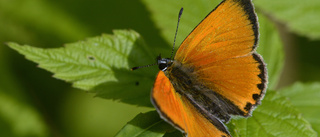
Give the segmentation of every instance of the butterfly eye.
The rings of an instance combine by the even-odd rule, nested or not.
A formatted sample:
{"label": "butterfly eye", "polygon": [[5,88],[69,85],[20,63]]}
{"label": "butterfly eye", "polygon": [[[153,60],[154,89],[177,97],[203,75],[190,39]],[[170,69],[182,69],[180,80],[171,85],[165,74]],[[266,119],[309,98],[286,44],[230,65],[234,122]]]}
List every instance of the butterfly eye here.
{"label": "butterfly eye", "polygon": [[158,64],[159,69],[163,71],[167,70],[168,65],[166,64],[168,63],[160,63],[162,64]]}
{"label": "butterfly eye", "polygon": [[171,65],[173,61],[168,58],[161,58],[163,59],[158,59],[157,65],[158,63],[158,68],[162,71],[166,71],[169,66],[171,66]]}

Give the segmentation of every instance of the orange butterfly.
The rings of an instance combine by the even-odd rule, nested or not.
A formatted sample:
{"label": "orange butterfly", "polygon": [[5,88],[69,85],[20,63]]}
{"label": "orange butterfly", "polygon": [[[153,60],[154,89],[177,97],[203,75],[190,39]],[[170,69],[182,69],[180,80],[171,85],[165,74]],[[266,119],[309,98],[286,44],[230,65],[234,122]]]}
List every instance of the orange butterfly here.
{"label": "orange butterfly", "polygon": [[267,73],[265,65],[260,55],[255,52],[257,45],[259,32],[257,18],[251,0],[224,0],[190,33],[180,46],[173,60],[171,59],[158,57],[158,64],[160,71],[157,75],[151,95],[151,100],[161,117],[163,119],[181,131],[187,136],[192,137],[224,137],[231,136],[224,124],[229,121],[232,115],[237,115],[245,117],[249,116],[255,107],[259,104],[265,93],[267,81]]}

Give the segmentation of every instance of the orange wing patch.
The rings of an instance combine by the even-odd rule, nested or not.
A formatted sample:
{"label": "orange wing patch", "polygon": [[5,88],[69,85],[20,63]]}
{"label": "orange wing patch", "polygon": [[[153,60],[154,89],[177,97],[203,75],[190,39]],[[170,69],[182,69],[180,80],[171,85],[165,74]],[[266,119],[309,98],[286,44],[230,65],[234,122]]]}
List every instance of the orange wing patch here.
{"label": "orange wing patch", "polygon": [[[264,65],[262,61],[257,59],[259,56],[255,54],[245,56],[226,60],[220,62],[212,63],[203,67],[197,69],[196,71],[199,77],[199,81],[201,81],[208,87],[232,102],[234,104],[242,111],[244,116],[248,116],[253,106],[260,103],[260,99],[263,94],[264,88],[264,84],[266,81],[265,74]],[[264,77],[258,77],[261,73]]]}
{"label": "orange wing patch", "polygon": [[[184,41],[180,46],[176,54],[175,59],[184,64],[194,63],[200,60],[205,60],[201,62],[201,64],[205,63],[206,64],[216,61],[218,61],[234,57],[243,56],[249,54],[253,50],[257,40],[256,39],[257,32],[253,29],[253,25],[247,12],[241,2],[246,0],[225,0],[203,20],[192,32]],[[246,4],[251,4],[250,0],[247,0]],[[211,56],[213,58],[206,59]]]}
{"label": "orange wing patch", "polygon": [[162,118],[185,133],[190,137],[211,137],[215,136],[220,137],[226,137],[230,135],[222,123],[217,119],[213,119],[216,121],[212,121],[212,123],[195,108],[187,99],[176,92],[173,87],[169,80],[165,75],[164,72],[160,71],[156,79],[152,93],[152,102],[157,109]]}

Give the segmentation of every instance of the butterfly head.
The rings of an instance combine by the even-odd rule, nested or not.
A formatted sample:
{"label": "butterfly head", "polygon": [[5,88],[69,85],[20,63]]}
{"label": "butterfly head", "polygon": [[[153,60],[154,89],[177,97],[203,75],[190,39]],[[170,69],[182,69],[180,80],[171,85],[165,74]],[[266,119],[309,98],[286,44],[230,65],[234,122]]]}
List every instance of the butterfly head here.
{"label": "butterfly head", "polygon": [[173,62],[174,61],[169,58],[161,58],[161,56],[160,54],[157,58],[157,62],[158,68],[162,71],[166,71],[168,67],[172,65]]}
{"label": "butterfly head", "polygon": [[131,71],[138,69],[152,66],[157,65],[158,65],[158,68],[162,71],[166,71],[168,67],[172,65],[173,61],[172,59],[168,58],[161,58],[161,55],[160,55],[156,57],[158,58],[157,59],[156,63],[143,66],[140,66],[131,68]]}

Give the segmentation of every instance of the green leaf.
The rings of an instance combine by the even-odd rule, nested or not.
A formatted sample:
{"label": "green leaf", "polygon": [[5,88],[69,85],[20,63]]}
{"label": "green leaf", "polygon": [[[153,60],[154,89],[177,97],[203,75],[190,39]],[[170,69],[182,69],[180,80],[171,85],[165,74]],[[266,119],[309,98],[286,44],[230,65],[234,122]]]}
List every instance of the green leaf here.
{"label": "green leaf", "polygon": [[[7,15],[11,16],[4,16],[3,21],[10,23],[11,30],[19,31],[21,33],[32,34],[31,32],[26,33],[21,27],[25,26],[29,29],[41,31],[44,33],[48,34],[48,32],[51,34],[55,34],[56,39],[58,37],[65,40],[75,40],[80,38],[84,38],[87,35],[91,33],[85,26],[78,21],[72,16],[68,15],[63,11],[62,12],[61,7],[56,7],[50,2],[39,0],[33,0],[29,1],[17,0],[9,2],[5,0],[1,0],[0,3],[1,14]],[[7,32],[12,34],[17,35],[19,34],[13,34],[17,32]],[[22,36],[27,38],[33,36]],[[7,30],[8,28],[3,29]]]}
{"label": "green leaf", "polygon": [[167,132],[172,132],[176,130],[170,125],[161,119],[156,111],[149,111],[151,112],[143,113],[139,114],[119,131],[116,136],[117,137],[161,137]]}
{"label": "green leaf", "polygon": [[319,27],[320,21],[320,1],[318,0],[263,0],[255,0],[254,2],[257,9],[258,9],[270,16],[272,18],[283,23],[284,25],[288,27],[288,29],[300,35],[303,35],[312,39],[320,39],[320,25]]}
{"label": "green leaf", "polygon": [[74,43],[66,44],[65,47],[52,49],[44,49],[27,46],[21,46],[15,43],[8,43],[9,46],[24,55],[30,60],[39,64],[39,67],[43,68],[53,73],[55,77],[72,83],[74,87],[90,91],[96,93],[96,96],[111,99],[118,99],[122,102],[144,106],[152,106],[150,102],[150,88],[153,84],[157,69],[154,67],[150,68],[146,71],[142,69],[134,71],[130,71],[131,67],[150,64],[155,62],[156,55],[153,55],[142,39],[139,34],[133,31],[116,30],[113,35],[103,35],[99,37],[90,38],[85,41],[81,41]]}
{"label": "green leaf", "polygon": [[257,52],[261,54],[263,57],[267,65],[268,75],[268,89],[274,90],[276,87],[280,78],[280,75],[282,71],[284,63],[284,54],[282,42],[281,42],[279,34],[274,25],[269,21],[268,21],[266,17],[261,14],[258,14],[260,35],[259,47],[257,48]]}
{"label": "green leaf", "polygon": [[319,82],[309,83],[304,84],[304,83],[297,82],[291,86],[280,90],[280,94],[288,98],[292,104],[294,106],[301,112],[303,117],[307,119],[311,124],[314,130],[319,134],[320,134],[320,118],[319,120],[320,112],[320,99],[319,101],[320,95],[320,84]]}
{"label": "green leaf", "polygon": [[30,136],[37,137],[42,137],[49,136],[48,130],[44,122],[44,121],[34,108],[31,107],[27,105],[23,102],[16,100],[10,96],[6,95],[3,91],[0,90],[0,130],[1,136],[9,136],[30,137]]}
{"label": "green leaf", "polygon": [[274,91],[268,91],[264,99],[262,100],[262,104],[253,112],[252,117],[246,118],[237,119],[233,119],[228,125],[230,131],[234,137],[246,136],[251,137],[268,137],[272,136],[279,137],[287,137],[291,136],[306,137],[315,137],[317,136],[316,132],[312,129],[310,124],[309,124],[286,98],[282,96],[278,93]]}

